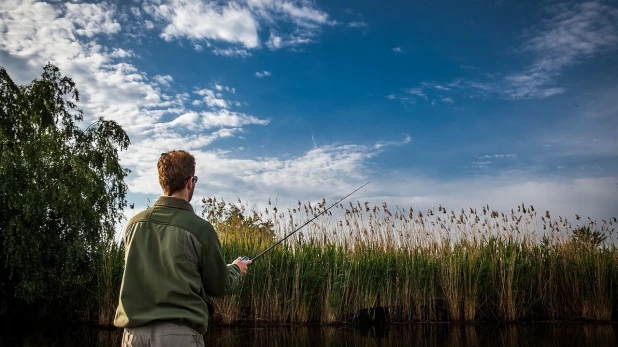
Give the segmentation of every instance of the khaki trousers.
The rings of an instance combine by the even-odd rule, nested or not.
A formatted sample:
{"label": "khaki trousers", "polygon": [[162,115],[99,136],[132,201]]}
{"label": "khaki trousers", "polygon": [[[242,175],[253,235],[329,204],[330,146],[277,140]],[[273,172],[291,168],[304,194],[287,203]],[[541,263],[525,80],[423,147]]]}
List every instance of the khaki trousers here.
{"label": "khaki trousers", "polygon": [[174,346],[183,347],[187,346],[196,347],[205,347],[204,342],[203,335],[190,327],[170,323],[160,322],[157,322],[134,328],[125,328],[123,334],[122,343],[122,347],[170,347]]}

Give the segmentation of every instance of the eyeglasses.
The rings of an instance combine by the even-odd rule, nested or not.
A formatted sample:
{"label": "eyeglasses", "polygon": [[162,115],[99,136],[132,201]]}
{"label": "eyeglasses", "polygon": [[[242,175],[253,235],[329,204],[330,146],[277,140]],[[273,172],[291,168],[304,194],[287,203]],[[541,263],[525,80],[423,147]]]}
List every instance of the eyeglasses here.
{"label": "eyeglasses", "polygon": [[198,176],[191,176],[193,177],[188,177],[192,179],[194,185],[195,184],[196,184],[198,180]]}

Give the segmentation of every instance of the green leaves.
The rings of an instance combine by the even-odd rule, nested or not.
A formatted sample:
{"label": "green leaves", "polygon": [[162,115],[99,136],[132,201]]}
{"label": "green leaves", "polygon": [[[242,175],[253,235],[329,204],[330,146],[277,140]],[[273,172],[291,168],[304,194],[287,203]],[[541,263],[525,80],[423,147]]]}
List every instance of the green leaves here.
{"label": "green leaves", "polygon": [[49,64],[44,67],[41,77],[25,86],[17,86],[4,68],[0,68],[0,222],[0,285],[3,289],[3,297],[11,297],[33,302],[67,294],[72,286],[83,286],[77,279],[91,278],[97,249],[113,238],[115,227],[122,217],[127,189],[124,179],[130,171],[120,165],[118,153],[130,145],[130,138],[118,123],[100,118],[85,129],[80,128],[84,113],[77,107],[79,93],[72,79],[62,75],[57,67]]}

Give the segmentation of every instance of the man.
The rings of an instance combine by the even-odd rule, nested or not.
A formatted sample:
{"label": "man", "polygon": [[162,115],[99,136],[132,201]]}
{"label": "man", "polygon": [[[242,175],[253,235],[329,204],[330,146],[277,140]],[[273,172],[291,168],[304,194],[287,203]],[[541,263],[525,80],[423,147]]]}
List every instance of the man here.
{"label": "man", "polygon": [[115,326],[124,328],[122,346],[132,347],[149,346],[204,346],[203,335],[206,331],[209,317],[208,298],[230,295],[246,273],[250,261],[242,261],[240,257],[231,264],[226,264],[221,254],[220,243],[212,225],[195,214],[190,202],[198,179],[195,175],[195,158],[187,152],[180,150],[163,153],[157,163],[160,184],[164,194],[151,207],[131,218],[125,232],[125,266],[120,291],[119,303],[114,322]]}

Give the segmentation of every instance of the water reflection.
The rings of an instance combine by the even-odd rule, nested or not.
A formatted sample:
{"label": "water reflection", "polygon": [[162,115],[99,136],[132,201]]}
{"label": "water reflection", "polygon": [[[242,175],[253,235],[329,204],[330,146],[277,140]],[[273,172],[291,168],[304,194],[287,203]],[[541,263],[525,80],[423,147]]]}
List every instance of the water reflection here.
{"label": "water reflection", "polygon": [[330,328],[274,327],[246,329],[213,329],[207,336],[207,344],[215,346],[338,346],[535,346],[618,346],[618,326],[606,325],[560,325],[556,324],[514,325],[463,325],[441,324],[390,325],[382,328],[373,327],[361,330],[348,327]]}
{"label": "water reflection", "polygon": [[[362,329],[351,327],[280,327],[269,326],[246,328],[213,328],[204,336],[207,346],[240,346],[244,347],[259,346],[514,346],[618,346],[618,325],[564,324],[468,325],[441,324],[416,324],[412,325],[395,325]],[[121,331],[114,329],[101,329],[89,326],[38,327],[6,330],[4,325],[0,340],[0,346],[120,346]]]}

